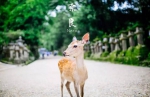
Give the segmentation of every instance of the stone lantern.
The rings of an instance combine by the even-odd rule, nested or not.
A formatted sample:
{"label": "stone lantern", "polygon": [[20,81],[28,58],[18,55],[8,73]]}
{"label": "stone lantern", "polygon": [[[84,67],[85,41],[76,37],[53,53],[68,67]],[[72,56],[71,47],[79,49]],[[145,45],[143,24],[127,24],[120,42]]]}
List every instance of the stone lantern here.
{"label": "stone lantern", "polygon": [[10,44],[9,42],[9,46],[10,58],[9,57],[10,60],[15,58],[12,57],[14,57],[15,45],[15,43],[11,42]]}
{"label": "stone lantern", "polygon": [[97,44],[99,43],[95,42],[94,45],[95,53],[98,53],[98,45]]}
{"label": "stone lantern", "polygon": [[144,32],[142,28],[136,27],[136,32],[134,33],[138,36],[137,37],[138,44],[143,45],[144,44],[143,41],[143,34]]}
{"label": "stone lantern", "polygon": [[111,37],[110,36],[109,41],[111,49],[111,53],[113,51],[115,46],[114,43],[114,39],[115,38]]}
{"label": "stone lantern", "polygon": [[129,31],[127,36],[129,39],[129,43],[130,47],[134,47],[135,46],[134,37],[134,33],[131,31]]}
{"label": "stone lantern", "polygon": [[122,42],[122,47],[123,51],[127,50],[127,41],[126,40],[127,38],[125,33],[122,33],[120,37],[120,41]]}
{"label": "stone lantern", "polygon": [[119,39],[117,38],[116,37],[114,42],[115,44],[115,51],[117,51],[121,50],[119,44]]}
{"label": "stone lantern", "polygon": [[108,38],[104,38],[103,41],[105,48],[104,47],[106,53],[107,51],[108,53]]}

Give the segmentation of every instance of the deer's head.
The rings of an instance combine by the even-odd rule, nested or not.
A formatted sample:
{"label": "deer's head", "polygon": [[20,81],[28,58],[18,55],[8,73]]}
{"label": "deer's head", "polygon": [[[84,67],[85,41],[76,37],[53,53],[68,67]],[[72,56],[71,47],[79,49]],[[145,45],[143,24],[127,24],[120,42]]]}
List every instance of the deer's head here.
{"label": "deer's head", "polygon": [[83,47],[89,40],[89,33],[86,33],[82,38],[82,40],[75,40],[70,43],[68,47],[63,53],[64,56],[69,56],[76,57],[83,53]]}

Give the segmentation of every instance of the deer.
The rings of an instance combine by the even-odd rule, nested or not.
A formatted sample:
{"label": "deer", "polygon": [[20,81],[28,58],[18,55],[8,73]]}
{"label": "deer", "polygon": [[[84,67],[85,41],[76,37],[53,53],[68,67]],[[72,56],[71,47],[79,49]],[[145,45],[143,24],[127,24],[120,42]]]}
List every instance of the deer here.
{"label": "deer", "polygon": [[[80,40],[75,40],[71,42],[68,46],[68,47],[63,53],[64,57],[63,58],[59,60],[58,65],[60,71],[61,83],[61,97],[63,97],[63,85],[65,80],[66,80],[66,84],[65,85],[69,94],[70,94],[70,97],[74,97],[73,96],[70,90],[70,83],[73,82],[74,84],[74,86],[77,97],[84,97],[84,88],[85,82],[88,78],[88,73],[85,65],[84,64],[84,49],[83,49],[85,44],[89,41],[89,33],[86,33],[82,38],[82,40],[78,41]],[[79,86],[80,88],[80,96],[79,93]]]}

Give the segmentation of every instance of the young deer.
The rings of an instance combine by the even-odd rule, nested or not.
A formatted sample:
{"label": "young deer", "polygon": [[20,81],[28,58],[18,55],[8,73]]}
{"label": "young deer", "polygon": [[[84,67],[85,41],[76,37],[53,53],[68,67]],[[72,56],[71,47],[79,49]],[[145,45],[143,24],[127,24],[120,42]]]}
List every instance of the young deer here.
{"label": "young deer", "polygon": [[[88,77],[87,69],[86,68],[84,64],[84,53],[83,48],[85,44],[89,41],[89,33],[87,33],[83,36],[81,41],[75,40],[69,44],[68,48],[64,51],[63,55],[67,57],[62,58],[58,63],[59,71],[60,69],[61,81],[61,97],[63,97],[63,84],[65,80],[67,80],[66,85],[66,87],[71,97],[73,97],[71,92],[70,89],[70,83],[73,82],[74,84],[74,86],[77,97],[80,97],[79,94],[79,85],[80,87],[80,93],[81,97],[83,97],[84,95],[84,86],[85,82]],[[73,57],[75,58],[72,58]]]}

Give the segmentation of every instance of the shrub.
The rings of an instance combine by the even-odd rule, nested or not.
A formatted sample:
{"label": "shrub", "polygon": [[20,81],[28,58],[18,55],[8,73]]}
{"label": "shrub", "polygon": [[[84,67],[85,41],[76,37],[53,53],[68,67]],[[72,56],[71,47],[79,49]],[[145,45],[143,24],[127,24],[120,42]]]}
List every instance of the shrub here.
{"label": "shrub", "polygon": [[120,63],[125,63],[125,55],[126,51],[121,51],[118,55],[116,62],[117,61]]}
{"label": "shrub", "polygon": [[145,59],[146,57],[147,59],[148,52],[147,54],[148,50],[145,45],[139,45],[137,46],[136,46],[133,53],[135,57],[140,57],[141,60]]}
{"label": "shrub", "polygon": [[109,52],[104,52],[99,56],[102,57],[107,57],[109,54]]}
{"label": "shrub", "polygon": [[150,60],[145,60],[141,62],[141,66],[143,66],[150,67]]}
{"label": "shrub", "polygon": [[126,57],[124,62],[126,63],[124,64],[133,64],[133,59],[132,61],[133,57],[133,52],[135,48],[136,47],[129,47],[127,51],[126,52],[125,57]]}
{"label": "shrub", "polygon": [[104,52],[100,55],[100,59],[99,57],[98,60],[103,61],[109,61],[109,55],[108,57],[109,53],[110,52]]}
{"label": "shrub", "polygon": [[138,45],[132,50],[131,50],[129,55],[127,56],[130,56],[128,62],[130,63],[128,64],[140,65],[140,61],[144,60],[145,58],[146,60],[148,53],[147,55],[148,50],[145,45]]}
{"label": "shrub", "polygon": [[114,51],[110,53],[109,56],[109,60],[113,62],[117,60],[118,59],[116,59],[118,55],[120,52],[121,51]]}
{"label": "shrub", "polygon": [[148,54],[148,58],[146,59],[150,60],[150,51]]}

